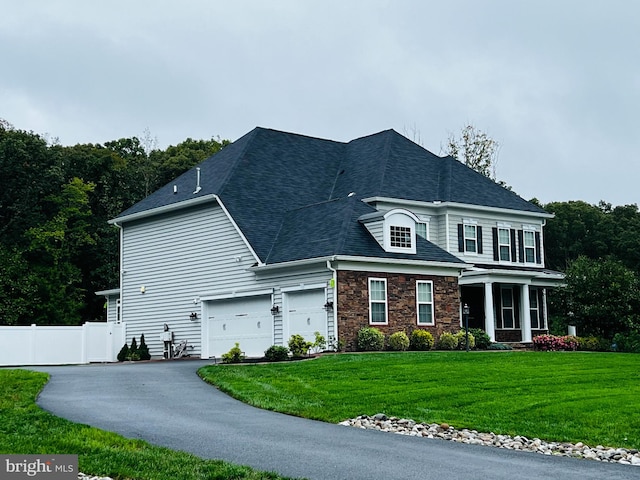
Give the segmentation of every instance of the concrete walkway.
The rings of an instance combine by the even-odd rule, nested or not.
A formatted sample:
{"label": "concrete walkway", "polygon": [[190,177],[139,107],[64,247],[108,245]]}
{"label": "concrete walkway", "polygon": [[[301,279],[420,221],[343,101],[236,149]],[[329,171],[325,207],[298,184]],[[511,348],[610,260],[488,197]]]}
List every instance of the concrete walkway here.
{"label": "concrete walkway", "polygon": [[209,362],[197,360],[32,368],[50,373],[51,378],[38,399],[41,407],[61,417],[173,449],[186,451],[204,458],[221,459],[293,477],[304,477],[314,480],[464,479],[483,478],[512,480],[553,479],[639,479],[640,469],[635,467],[526,453],[369,431],[312,421],[257,409],[232,399],[199,379],[195,370]]}

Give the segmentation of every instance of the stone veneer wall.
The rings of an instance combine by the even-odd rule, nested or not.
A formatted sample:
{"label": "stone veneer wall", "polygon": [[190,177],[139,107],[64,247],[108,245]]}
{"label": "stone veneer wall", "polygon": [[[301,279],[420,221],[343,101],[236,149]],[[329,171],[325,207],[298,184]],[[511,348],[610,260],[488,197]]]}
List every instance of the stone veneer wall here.
{"label": "stone veneer wall", "polygon": [[[445,331],[454,333],[460,330],[460,299],[457,276],[434,276],[410,274],[392,274],[373,272],[337,271],[337,306],[338,336],[346,351],[355,351],[357,347],[357,333],[362,327],[375,326],[387,336],[402,330],[409,336],[414,329],[423,329],[431,332],[435,340]],[[387,283],[388,325],[369,325],[368,278],[386,278]],[[417,326],[416,280],[432,280],[434,289],[434,306],[435,326]]]}

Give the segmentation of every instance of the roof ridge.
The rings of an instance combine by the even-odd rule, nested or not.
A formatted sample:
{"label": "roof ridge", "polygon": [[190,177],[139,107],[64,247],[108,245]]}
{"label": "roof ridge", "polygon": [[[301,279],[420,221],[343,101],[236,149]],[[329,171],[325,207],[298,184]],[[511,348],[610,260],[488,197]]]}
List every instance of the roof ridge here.
{"label": "roof ridge", "polygon": [[351,224],[351,228],[355,228],[355,226],[359,226],[359,222],[351,222],[351,218],[355,207],[355,202],[359,201],[355,195],[350,197],[346,197],[346,201],[349,202],[349,207],[345,213],[340,229],[341,237],[339,244],[337,246],[337,252],[340,252],[344,250],[346,244],[349,231],[349,224]]}
{"label": "roof ridge", "polygon": [[380,192],[384,183],[387,167],[390,160],[389,155],[391,148],[391,141],[394,137],[389,134],[394,130],[387,130],[383,132],[386,134],[384,142],[385,142],[381,157],[384,164],[384,167],[379,178],[379,183],[377,187],[377,191]]}
{"label": "roof ridge", "polygon": [[225,178],[221,180],[221,187],[218,193],[218,197],[222,198],[223,193],[227,187],[228,184],[227,181],[232,175],[235,171],[244,155],[251,144],[255,139],[259,131],[266,129],[260,127],[255,127],[253,130],[245,135],[249,137],[239,155],[237,155],[233,164],[231,168],[229,169]]}

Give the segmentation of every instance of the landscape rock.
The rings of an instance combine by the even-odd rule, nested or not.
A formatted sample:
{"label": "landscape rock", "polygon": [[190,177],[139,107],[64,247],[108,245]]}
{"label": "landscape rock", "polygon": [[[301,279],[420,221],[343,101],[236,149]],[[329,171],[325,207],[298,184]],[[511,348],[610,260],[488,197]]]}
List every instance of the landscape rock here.
{"label": "landscape rock", "polygon": [[363,415],[339,423],[344,426],[353,426],[364,429],[375,429],[383,431],[426,438],[435,438],[462,443],[523,451],[531,451],[539,454],[563,456],[623,464],[633,466],[640,466],[640,452],[636,449],[614,448],[601,446],[590,447],[582,442],[574,444],[569,443],[547,442],[537,438],[530,439],[524,436],[497,435],[491,432],[487,433],[466,429],[458,430],[446,423],[436,424],[417,423],[410,419],[391,417],[381,413],[371,417]]}

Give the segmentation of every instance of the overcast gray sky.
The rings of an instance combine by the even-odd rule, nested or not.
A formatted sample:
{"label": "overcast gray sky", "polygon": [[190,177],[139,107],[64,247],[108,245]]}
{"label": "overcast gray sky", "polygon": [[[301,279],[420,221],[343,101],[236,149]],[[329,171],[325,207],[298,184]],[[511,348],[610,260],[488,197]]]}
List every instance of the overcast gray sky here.
{"label": "overcast gray sky", "polygon": [[185,140],[218,137],[235,140],[257,126],[346,141],[393,127],[439,155],[448,136],[470,123],[500,143],[497,176],[527,200],[535,196],[543,202],[573,200],[606,201],[616,205],[639,203],[640,157],[640,2],[632,0],[477,1],[287,0],[242,1],[0,0],[0,116],[18,128],[58,138],[61,144],[99,143],[124,137],[141,136],[147,127],[162,148]]}

